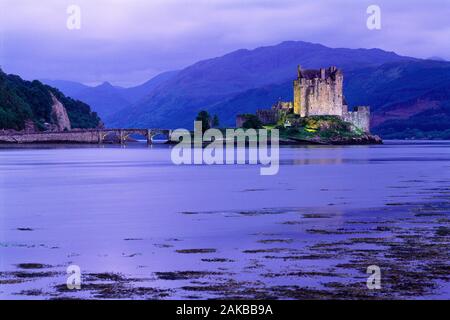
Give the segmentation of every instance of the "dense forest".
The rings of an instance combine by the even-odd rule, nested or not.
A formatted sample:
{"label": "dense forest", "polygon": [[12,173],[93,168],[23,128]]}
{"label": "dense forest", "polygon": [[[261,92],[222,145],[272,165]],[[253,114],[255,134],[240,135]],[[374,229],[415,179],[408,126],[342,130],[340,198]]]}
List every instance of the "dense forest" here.
{"label": "dense forest", "polygon": [[96,128],[100,123],[100,119],[96,113],[91,111],[89,105],[66,96],[57,89],[47,86],[36,80],[32,81],[26,81],[15,75],[9,75],[0,70],[0,129],[6,129],[23,130],[27,120],[31,120],[39,130],[45,130],[45,123],[52,123],[51,113],[53,104],[51,94],[53,94],[65,107],[69,117],[72,128]]}

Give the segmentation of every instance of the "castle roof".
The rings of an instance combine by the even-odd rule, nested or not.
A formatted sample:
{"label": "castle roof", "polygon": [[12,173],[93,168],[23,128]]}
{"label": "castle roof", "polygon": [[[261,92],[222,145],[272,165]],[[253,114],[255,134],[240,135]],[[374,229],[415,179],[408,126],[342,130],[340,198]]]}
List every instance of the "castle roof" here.
{"label": "castle roof", "polygon": [[323,76],[321,76],[322,70],[324,70],[325,76],[326,79],[331,78],[335,79],[337,73],[340,73],[340,70],[335,67],[331,67],[329,68],[316,70],[318,69],[313,69],[301,70],[299,67],[298,74],[299,72],[298,77],[301,78],[308,80],[319,79]]}

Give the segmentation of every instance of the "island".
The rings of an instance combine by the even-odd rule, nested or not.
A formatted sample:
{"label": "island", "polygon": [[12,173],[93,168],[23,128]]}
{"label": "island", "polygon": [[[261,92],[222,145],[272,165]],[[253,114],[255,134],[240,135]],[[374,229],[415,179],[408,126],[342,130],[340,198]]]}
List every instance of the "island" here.
{"label": "island", "polygon": [[381,138],[370,134],[370,106],[357,106],[350,112],[343,93],[344,76],[341,70],[334,66],[325,69],[313,70],[303,70],[298,65],[297,78],[293,84],[293,101],[285,102],[279,101],[270,108],[257,110],[255,114],[241,114],[236,116],[236,127],[245,129],[252,128],[257,129],[261,128],[272,129],[277,128],[280,132],[280,143],[285,144],[382,144]]}

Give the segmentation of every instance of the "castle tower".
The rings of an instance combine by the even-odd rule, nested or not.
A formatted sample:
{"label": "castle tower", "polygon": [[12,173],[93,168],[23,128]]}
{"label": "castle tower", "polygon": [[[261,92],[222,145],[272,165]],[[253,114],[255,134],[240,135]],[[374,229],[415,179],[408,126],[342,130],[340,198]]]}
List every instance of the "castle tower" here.
{"label": "castle tower", "polygon": [[343,75],[341,71],[335,67],[331,67],[327,69],[313,70],[301,70],[300,65],[298,68],[298,77],[294,82],[294,113],[302,117],[316,115],[335,115],[342,116],[344,111],[343,84]]}
{"label": "castle tower", "polygon": [[299,115],[302,117],[306,116],[305,115],[305,111],[301,104],[302,104],[302,94],[304,97],[304,92],[302,92],[301,78],[302,79],[303,78],[302,73],[301,67],[299,64],[298,69],[298,76],[293,85],[294,89],[294,99],[293,103],[294,107],[294,113]]}

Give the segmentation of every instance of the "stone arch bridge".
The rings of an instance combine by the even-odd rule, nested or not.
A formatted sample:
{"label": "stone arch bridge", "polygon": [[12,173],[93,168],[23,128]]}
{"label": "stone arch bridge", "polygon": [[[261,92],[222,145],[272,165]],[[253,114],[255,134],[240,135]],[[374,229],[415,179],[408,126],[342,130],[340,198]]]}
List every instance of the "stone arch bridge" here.
{"label": "stone arch bridge", "polygon": [[93,143],[103,144],[108,138],[108,141],[118,142],[122,144],[126,143],[131,135],[140,135],[146,138],[148,144],[152,144],[154,136],[161,135],[166,137],[169,142],[171,140],[172,130],[168,129],[128,129],[85,129],[55,132],[24,133],[20,132],[13,133],[4,131],[0,131],[0,143]]}
{"label": "stone arch bridge", "polygon": [[106,137],[111,136],[115,136],[121,144],[126,143],[131,135],[140,135],[146,138],[148,144],[152,143],[154,137],[160,135],[166,136],[167,140],[170,141],[172,132],[172,130],[166,129],[103,129],[98,131],[98,143],[103,143]]}

